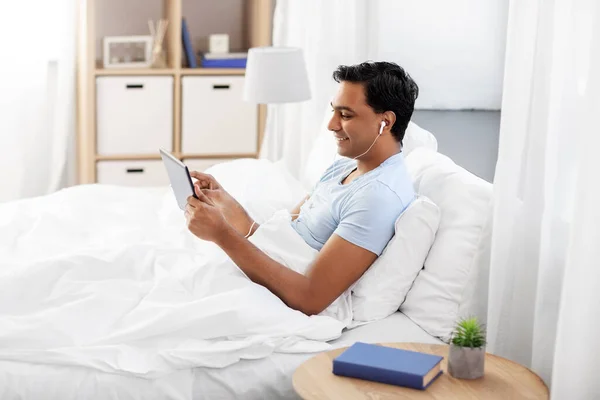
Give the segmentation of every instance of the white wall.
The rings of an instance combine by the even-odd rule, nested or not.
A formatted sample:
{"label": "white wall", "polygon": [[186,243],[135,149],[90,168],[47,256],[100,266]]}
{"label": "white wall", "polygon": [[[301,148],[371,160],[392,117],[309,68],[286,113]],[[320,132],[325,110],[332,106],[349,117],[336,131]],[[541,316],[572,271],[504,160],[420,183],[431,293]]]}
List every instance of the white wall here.
{"label": "white wall", "polygon": [[420,86],[420,94],[415,107],[422,109],[501,109],[504,54],[508,8],[508,0],[379,0],[372,3],[376,8],[369,17],[370,24],[374,29],[372,59],[392,61],[404,67]]}

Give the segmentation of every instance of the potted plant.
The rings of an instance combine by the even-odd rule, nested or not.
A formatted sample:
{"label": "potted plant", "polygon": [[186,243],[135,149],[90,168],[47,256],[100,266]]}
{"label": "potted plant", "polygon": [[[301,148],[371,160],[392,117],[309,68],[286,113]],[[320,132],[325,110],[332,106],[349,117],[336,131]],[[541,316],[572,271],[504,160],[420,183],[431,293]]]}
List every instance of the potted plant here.
{"label": "potted plant", "polygon": [[464,379],[476,379],[482,377],[484,373],[485,349],[485,333],[483,327],[479,323],[475,316],[470,318],[462,319],[458,322],[450,344],[448,362],[448,373],[455,378]]}

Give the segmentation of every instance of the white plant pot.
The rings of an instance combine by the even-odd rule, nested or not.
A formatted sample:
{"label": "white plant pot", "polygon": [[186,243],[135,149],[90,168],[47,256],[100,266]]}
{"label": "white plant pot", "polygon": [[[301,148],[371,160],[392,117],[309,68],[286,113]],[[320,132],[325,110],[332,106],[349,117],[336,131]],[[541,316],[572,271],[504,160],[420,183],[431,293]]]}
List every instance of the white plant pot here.
{"label": "white plant pot", "polygon": [[462,379],[476,379],[482,377],[484,374],[485,352],[485,347],[476,348],[461,347],[451,344],[449,348],[448,367],[448,373],[455,378]]}

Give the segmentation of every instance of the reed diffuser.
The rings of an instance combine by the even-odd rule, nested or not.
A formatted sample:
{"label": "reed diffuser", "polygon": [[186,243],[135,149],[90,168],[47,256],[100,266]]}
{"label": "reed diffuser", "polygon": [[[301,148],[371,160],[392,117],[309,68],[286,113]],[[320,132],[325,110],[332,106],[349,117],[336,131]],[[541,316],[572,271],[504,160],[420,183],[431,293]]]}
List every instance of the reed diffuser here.
{"label": "reed diffuser", "polygon": [[153,41],[152,50],[151,64],[151,68],[166,68],[167,65],[165,52],[164,50],[163,43],[166,33],[168,22],[166,19],[160,19],[155,23],[151,20],[148,21],[148,24]]}

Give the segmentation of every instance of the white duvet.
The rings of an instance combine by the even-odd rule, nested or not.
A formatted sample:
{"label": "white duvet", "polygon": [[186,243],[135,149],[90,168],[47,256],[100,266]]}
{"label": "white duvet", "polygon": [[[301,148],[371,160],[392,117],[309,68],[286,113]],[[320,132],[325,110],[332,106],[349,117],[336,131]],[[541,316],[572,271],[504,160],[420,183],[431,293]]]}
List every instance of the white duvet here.
{"label": "white duvet", "polygon": [[[250,281],[216,245],[198,240],[186,230],[183,214],[177,207],[169,188],[143,189],[91,185],[71,188],[48,196],[0,205],[0,359],[42,364],[84,366],[103,371],[152,378],[177,370],[201,366],[224,367],[240,360],[265,357],[274,352],[313,352],[328,348],[327,342],[340,336],[342,329],[352,321],[349,294],[344,294],[321,315],[309,317],[288,307],[268,290]],[[288,212],[280,211],[263,224],[251,240],[274,258],[300,272],[304,272],[316,253],[290,228]]]}

